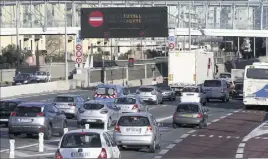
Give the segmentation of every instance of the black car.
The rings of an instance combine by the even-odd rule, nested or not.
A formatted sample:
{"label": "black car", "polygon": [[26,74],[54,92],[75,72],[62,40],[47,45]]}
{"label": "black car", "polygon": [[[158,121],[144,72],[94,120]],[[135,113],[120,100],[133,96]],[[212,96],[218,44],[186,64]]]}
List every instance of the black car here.
{"label": "black car", "polygon": [[0,124],[5,124],[7,127],[9,118],[11,112],[15,110],[14,109],[18,106],[17,105],[25,101],[17,99],[15,100],[1,100],[0,103]]}
{"label": "black car", "polygon": [[232,92],[233,98],[237,99],[238,98],[242,99],[243,97],[243,83],[236,83],[234,87],[233,94]]}
{"label": "black car", "polygon": [[34,75],[30,73],[19,73],[15,78],[14,76],[13,83],[11,84],[16,85],[21,84],[25,84],[36,83],[37,81]]}

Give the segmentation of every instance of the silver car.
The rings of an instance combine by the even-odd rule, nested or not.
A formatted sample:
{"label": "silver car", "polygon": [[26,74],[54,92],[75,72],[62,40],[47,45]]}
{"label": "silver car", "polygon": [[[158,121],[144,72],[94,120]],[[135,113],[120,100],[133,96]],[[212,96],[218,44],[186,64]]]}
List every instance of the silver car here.
{"label": "silver car", "polygon": [[136,92],[137,96],[138,94],[140,98],[144,101],[152,102],[157,105],[160,103],[161,104],[163,104],[163,97],[162,92],[158,87],[154,86],[141,86]]}
{"label": "silver car", "polygon": [[97,123],[101,124],[108,123],[108,127],[110,127],[114,121],[115,122],[119,117],[119,112],[120,108],[116,107],[117,106],[113,103],[104,101],[96,100],[92,100],[87,102],[80,108],[79,109],[77,115],[77,123],[79,127],[84,125],[86,124]]}
{"label": "silver car", "polygon": [[208,109],[203,108],[201,103],[195,102],[189,102],[187,103],[180,103],[177,107],[173,116],[173,127],[176,128],[182,125],[195,125],[200,127],[198,128],[202,128],[207,126],[208,118],[208,113],[207,115]]}
{"label": "silver car", "polygon": [[77,117],[76,116],[77,110],[83,105],[85,101],[84,100],[81,96],[77,95],[74,95],[71,94],[67,95],[60,95],[56,96],[54,100],[53,101],[54,105],[60,110],[63,111],[68,119]]}
{"label": "silver car", "polygon": [[39,82],[50,82],[51,80],[51,76],[49,72],[41,71],[39,71],[35,73],[35,77],[38,83]]}
{"label": "silver car", "polygon": [[154,153],[157,148],[160,148],[161,138],[160,130],[158,126],[161,125],[156,122],[156,121],[152,114],[151,114],[147,112],[143,112],[139,113],[127,113],[122,115],[116,124],[113,136],[116,143],[120,149],[129,147],[142,148],[144,147],[149,148],[150,152]]}
{"label": "silver car", "polygon": [[176,96],[175,91],[172,90],[170,86],[159,86],[159,88],[162,92],[163,98],[166,99],[173,101],[176,100]]}
{"label": "silver car", "polygon": [[116,99],[115,101],[115,105],[120,108],[120,112],[123,113],[131,113],[143,111],[147,111],[148,109],[147,105],[146,104],[143,100],[141,100],[139,96],[135,95],[126,95],[128,96],[123,96]]}
{"label": "silver car", "polygon": [[64,130],[67,126],[67,121],[65,116],[64,113],[57,109],[54,105],[50,103],[34,102],[27,102],[25,103],[19,104],[16,108],[11,114],[9,120],[8,126],[9,132],[9,136],[10,138],[14,138],[18,135],[23,134],[27,134],[27,136],[32,136],[33,134],[37,134],[41,132],[45,133],[44,134],[44,139],[47,140],[51,138],[52,134],[53,133],[57,132],[61,137],[64,133]]}

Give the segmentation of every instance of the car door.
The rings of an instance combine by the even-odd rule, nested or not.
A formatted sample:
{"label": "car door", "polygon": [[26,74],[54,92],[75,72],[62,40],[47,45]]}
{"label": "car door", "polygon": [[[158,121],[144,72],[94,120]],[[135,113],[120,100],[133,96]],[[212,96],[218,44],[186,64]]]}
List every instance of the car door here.
{"label": "car door", "polygon": [[161,139],[161,133],[156,120],[153,116],[150,116],[150,119],[152,123],[155,130],[157,143],[159,143]]}
{"label": "car door", "polygon": [[105,133],[110,141],[111,143],[113,153],[113,157],[115,158],[119,158],[120,156],[120,151],[117,146],[115,142],[111,136],[109,135],[111,134]]}
{"label": "car door", "polygon": [[64,119],[65,121],[64,114],[60,112],[60,111],[57,107],[53,105],[54,106],[52,106],[55,112],[56,116],[55,121],[56,119],[56,127],[60,129],[63,127]]}
{"label": "car door", "polygon": [[47,120],[49,120],[51,122],[52,126],[52,127],[54,131],[57,130],[57,121],[56,116],[57,118],[56,112],[54,110],[52,105],[46,105],[45,107],[45,111]]}
{"label": "car door", "polygon": [[105,140],[107,146],[107,150],[110,155],[109,159],[110,158],[116,158],[116,157],[112,155],[114,154],[113,151],[112,144],[108,137],[106,133],[103,133],[103,136]]}

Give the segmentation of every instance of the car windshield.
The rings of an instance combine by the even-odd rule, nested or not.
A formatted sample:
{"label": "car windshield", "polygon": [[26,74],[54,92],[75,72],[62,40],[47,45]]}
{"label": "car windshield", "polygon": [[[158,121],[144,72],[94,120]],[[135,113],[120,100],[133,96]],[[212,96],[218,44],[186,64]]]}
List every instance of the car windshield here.
{"label": "car windshield", "polygon": [[0,111],[13,111],[16,107],[18,104],[19,103],[14,102],[4,101],[0,101]]}
{"label": "car windshield", "polygon": [[101,142],[100,135],[96,133],[84,132],[80,132],[82,133],[73,133],[64,135],[64,136],[61,143],[60,147],[63,148],[101,148],[102,146]]}
{"label": "car windshield", "polygon": [[199,111],[199,106],[195,104],[182,104],[178,105],[176,112],[177,110],[177,112],[186,113],[198,113]]}
{"label": "car windshield", "polygon": [[256,68],[249,68],[248,70],[247,68],[246,76],[247,78],[254,79],[266,79],[267,81],[268,77],[268,69]]}
{"label": "car windshield", "polygon": [[199,89],[194,87],[185,87],[187,88],[183,88],[182,92],[194,92],[198,93],[199,91]]}
{"label": "car windshield", "polygon": [[99,110],[103,108],[105,106],[103,104],[95,103],[86,103],[82,106],[86,109],[89,110]]}
{"label": "car windshield", "polygon": [[55,102],[64,102],[69,103],[74,102],[74,98],[72,97],[59,96],[55,98],[54,101]]}
{"label": "car windshield", "polygon": [[119,120],[118,124],[121,126],[134,126],[132,127],[139,126],[149,126],[150,124],[149,119],[147,117],[141,116],[122,116]]}
{"label": "car windshield", "polygon": [[46,72],[37,72],[36,75],[46,75]]}
{"label": "car windshield", "polygon": [[143,87],[138,89],[140,90],[138,91],[143,92],[151,92],[155,89],[153,88],[149,88]]}
{"label": "car windshield", "polygon": [[231,75],[229,74],[220,74],[220,78],[231,78]]}
{"label": "car windshield", "polygon": [[19,74],[14,78],[17,79],[26,79],[30,78],[30,74],[26,74],[22,73],[23,74]]}
{"label": "car windshield", "polygon": [[115,89],[111,88],[104,87],[100,87],[96,89],[98,90],[95,91],[96,94],[101,95],[114,95],[115,93]]}
{"label": "car windshield", "polygon": [[29,107],[31,106],[18,106],[17,108],[16,106],[15,113],[16,111],[16,116],[21,116],[34,117],[37,115],[35,114],[42,112],[42,111],[41,107],[33,106]]}
{"label": "car windshield", "polygon": [[135,104],[136,103],[136,99],[135,98],[121,97],[123,98],[118,98],[115,102],[115,103],[120,104]]}
{"label": "car windshield", "polygon": [[206,80],[204,83],[204,87],[220,87],[221,85],[221,81],[219,80]]}
{"label": "car windshield", "polygon": [[243,84],[236,84],[235,87],[236,90],[243,90]]}

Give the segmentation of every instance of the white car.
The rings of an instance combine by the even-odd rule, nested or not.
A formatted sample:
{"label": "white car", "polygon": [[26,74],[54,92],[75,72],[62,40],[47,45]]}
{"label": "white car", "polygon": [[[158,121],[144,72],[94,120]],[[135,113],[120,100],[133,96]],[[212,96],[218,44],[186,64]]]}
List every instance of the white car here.
{"label": "white car", "polygon": [[88,158],[92,158],[107,159],[116,158],[120,159],[121,155],[119,150],[115,142],[114,142],[112,137],[106,132],[102,130],[98,129],[80,129],[78,130],[72,130],[63,135],[59,143],[58,148],[58,149],[55,154],[55,158],[58,159],[67,159]]}
{"label": "white car", "polygon": [[114,103],[97,100],[90,100],[92,101],[87,101],[84,105],[79,108],[77,114],[77,122],[78,126],[82,126],[86,124],[96,123],[103,124],[107,123],[108,128],[111,127],[112,123],[117,121],[119,117],[120,113],[120,108],[117,107]]}
{"label": "white car", "polygon": [[202,89],[203,88],[196,86],[189,86],[191,87],[187,87],[183,88],[182,92],[181,93],[180,101],[183,102],[196,102],[200,103],[204,105],[206,105],[207,102],[206,97],[205,91],[204,93]]}

